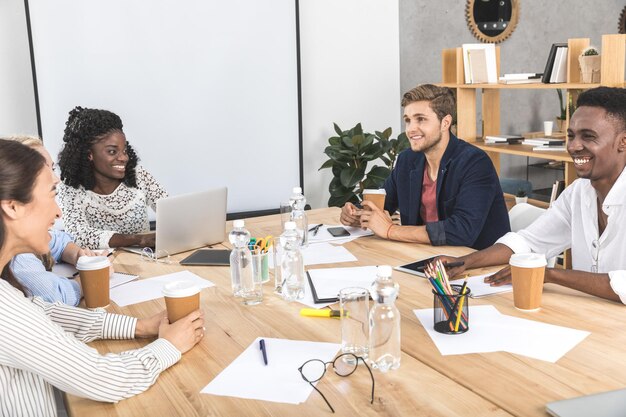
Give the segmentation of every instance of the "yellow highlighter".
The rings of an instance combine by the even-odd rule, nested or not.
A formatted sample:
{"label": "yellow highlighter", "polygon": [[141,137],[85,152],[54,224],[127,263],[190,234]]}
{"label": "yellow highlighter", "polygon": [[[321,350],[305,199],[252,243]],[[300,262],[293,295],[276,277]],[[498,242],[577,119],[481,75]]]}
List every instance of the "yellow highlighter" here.
{"label": "yellow highlighter", "polygon": [[341,314],[340,310],[324,309],[301,308],[300,313],[301,316],[316,317],[329,317],[340,318]]}

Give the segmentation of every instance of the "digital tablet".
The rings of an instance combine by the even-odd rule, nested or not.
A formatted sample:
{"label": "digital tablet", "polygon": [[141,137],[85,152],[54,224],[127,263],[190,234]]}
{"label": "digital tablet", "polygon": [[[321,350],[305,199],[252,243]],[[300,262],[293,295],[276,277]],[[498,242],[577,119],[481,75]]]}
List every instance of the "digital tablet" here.
{"label": "digital tablet", "polygon": [[415,275],[417,275],[425,278],[426,276],[423,271],[424,267],[435,259],[440,256],[446,256],[444,255],[438,255],[431,257],[427,258],[403,265],[394,267],[394,269],[400,271]]}
{"label": "digital tablet", "polygon": [[230,266],[230,255],[231,251],[226,249],[200,249],[184,259],[180,261],[180,265],[201,266]]}

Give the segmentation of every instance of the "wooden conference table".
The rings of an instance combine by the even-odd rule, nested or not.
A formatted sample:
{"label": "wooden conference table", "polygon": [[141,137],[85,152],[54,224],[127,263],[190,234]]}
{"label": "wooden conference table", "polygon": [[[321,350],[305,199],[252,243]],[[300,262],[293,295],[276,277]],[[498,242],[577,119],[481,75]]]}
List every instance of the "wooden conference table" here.
{"label": "wooden conference table", "polygon": [[[432,307],[432,296],[428,282],[418,277],[395,271],[393,276],[402,288],[398,306],[402,316],[402,361],[400,369],[384,374],[375,371],[376,388],[374,405],[369,403],[370,377],[361,369],[349,377],[342,378],[329,371],[318,384],[340,416],[544,416],[546,402],[625,387],[626,381],[626,360],[624,355],[626,318],[623,306],[553,285],[545,285],[541,311],[534,313],[522,313],[513,307],[511,293],[470,300],[472,305],[491,304],[504,314],[590,331],[590,335],[555,364],[503,352],[445,356],[441,355],[414,314],[413,309]],[[229,267],[187,267],[194,273],[217,284],[201,292],[201,301],[206,320],[206,334],[203,340],[176,364],[161,374],[154,386],[144,393],[116,404],[105,404],[68,395],[66,401],[70,416],[315,416],[332,414],[321,397],[313,391],[305,403],[294,405],[201,394],[200,390],[233,361],[257,336],[340,343],[340,320],[298,316],[302,304],[285,302],[273,294],[273,285],[265,284],[263,304],[246,307],[231,296]],[[398,265],[433,254],[444,253],[458,255],[470,252],[467,248],[429,246],[386,241],[372,236],[358,239],[344,246],[357,257],[358,262],[314,266],[310,268],[361,266],[385,264]],[[184,269],[175,262],[170,265],[142,262],[137,255],[119,252],[114,258],[117,271],[139,274],[142,279]],[[246,220],[246,226],[255,236],[278,235],[280,227],[279,215]],[[112,304],[110,311],[143,317],[155,314],[164,308],[163,298],[122,308]],[[147,340],[100,341],[90,344],[101,352],[118,352],[144,346]],[[308,211],[310,223],[338,224],[339,208]],[[173,260],[181,260],[187,254],[179,254]]]}

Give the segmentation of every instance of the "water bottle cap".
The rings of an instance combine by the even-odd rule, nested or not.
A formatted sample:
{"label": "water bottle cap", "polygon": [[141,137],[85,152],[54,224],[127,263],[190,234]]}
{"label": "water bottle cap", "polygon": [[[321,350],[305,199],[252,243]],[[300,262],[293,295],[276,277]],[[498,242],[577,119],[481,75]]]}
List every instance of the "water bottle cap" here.
{"label": "water bottle cap", "polygon": [[240,220],[234,220],[233,224],[234,228],[243,228],[245,224],[245,223],[243,219],[238,219]]}
{"label": "water bottle cap", "polygon": [[294,194],[302,194],[302,188],[298,186],[297,187],[293,187],[292,192]]}
{"label": "water bottle cap", "polygon": [[286,230],[295,230],[296,228],[296,223],[290,221],[285,223],[284,228]]}
{"label": "water bottle cap", "polygon": [[387,277],[391,277],[392,273],[392,269],[391,266],[387,265],[381,265],[377,267],[377,276]]}

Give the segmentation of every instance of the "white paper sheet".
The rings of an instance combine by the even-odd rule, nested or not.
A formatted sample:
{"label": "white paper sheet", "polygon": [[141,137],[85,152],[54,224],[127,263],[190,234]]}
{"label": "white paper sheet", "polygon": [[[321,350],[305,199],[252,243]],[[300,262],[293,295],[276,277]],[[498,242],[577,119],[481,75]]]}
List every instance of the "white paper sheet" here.
{"label": "white paper sheet", "polygon": [[[487,283],[485,283],[483,279],[494,274],[490,273],[488,274],[473,276],[469,277],[467,286],[471,289],[470,298],[480,298],[495,294],[508,292],[512,291],[512,284],[507,284],[500,286],[491,286]],[[462,284],[462,280],[456,280],[451,283],[458,284]]]}
{"label": "white paper sheet", "polygon": [[307,306],[307,307],[319,309],[324,308],[328,306],[337,303],[335,302],[327,303],[323,303],[315,304],[312,294],[308,278],[305,281],[305,291],[304,298],[300,300],[294,300],[297,302]]}
{"label": "white paper sheet", "polygon": [[[303,249],[302,253],[305,266],[312,265],[347,262],[352,262],[357,261],[357,258],[343,246],[337,246],[326,243],[319,243]],[[269,257],[269,263],[270,269],[274,267],[272,257]]]}
{"label": "white paper sheet", "polygon": [[363,267],[341,268],[317,269],[308,270],[316,290],[318,298],[328,298],[337,297],[340,290],[347,287],[360,287],[368,289],[376,279],[377,266],[365,266]]}
{"label": "white paper sheet", "polygon": [[325,362],[332,360],[340,349],[340,344],[265,338],[268,366],[264,364],[262,354],[259,348],[259,338],[258,338],[204,388],[200,393],[294,404],[305,402],[313,389],[301,376],[298,368],[308,360],[313,359],[319,359]]}
{"label": "white paper sheet", "polygon": [[487,305],[483,306],[469,306],[469,330],[465,333],[457,335],[447,335],[436,332],[433,327],[433,309],[414,310],[414,312],[439,350],[442,355],[477,353],[504,351],[550,362],[556,362],[570,350],[587,337],[590,333],[585,331],[547,324],[536,321],[500,314],[494,306]]}
{"label": "white paper sheet", "polygon": [[162,297],[162,289],[165,284],[176,281],[181,280],[191,281],[197,284],[201,288],[206,288],[214,286],[212,282],[204,279],[186,270],[178,272],[133,282],[117,287],[111,289],[110,293],[110,297],[117,305],[121,307],[146,301]]}
{"label": "white paper sheet", "polygon": [[[335,244],[343,244],[361,237],[370,236],[374,234],[368,229],[364,229],[357,227],[346,226],[338,224],[339,225],[324,225],[320,227],[317,234],[313,236],[313,232],[309,232],[309,244],[315,244],[325,242],[331,242]],[[333,227],[344,227],[350,234],[350,236],[344,237],[334,237],[326,230]],[[309,229],[317,225],[315,224],[310,224]]]}

